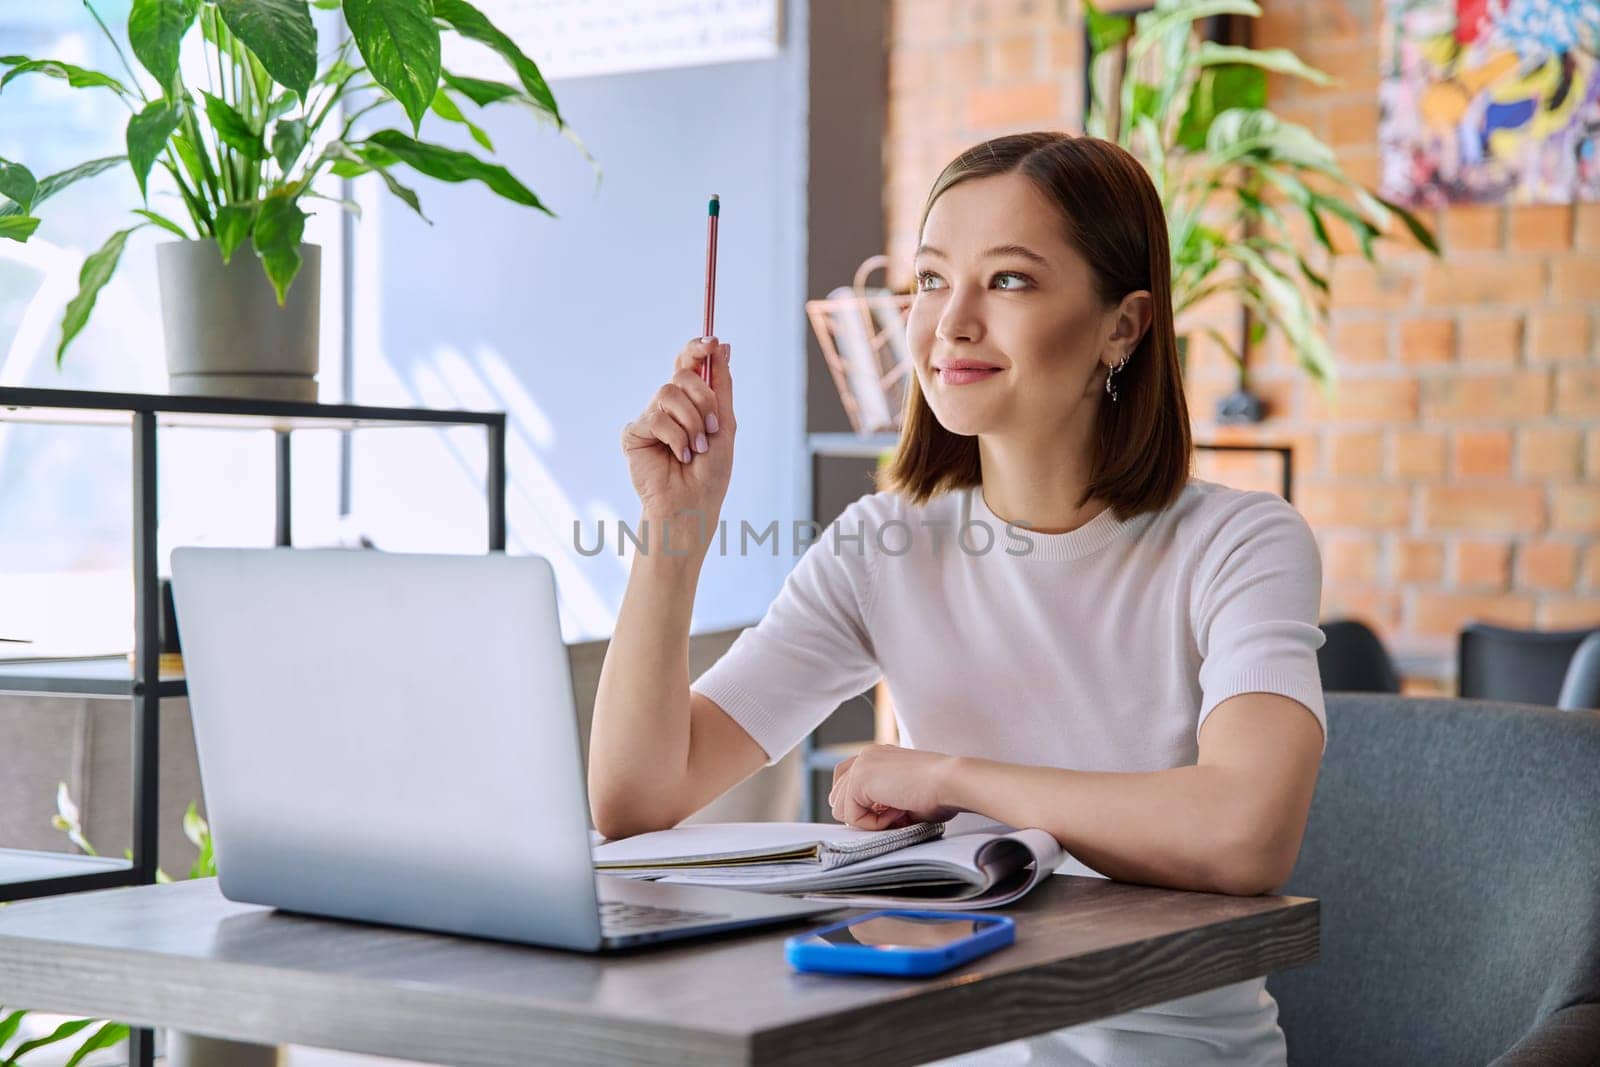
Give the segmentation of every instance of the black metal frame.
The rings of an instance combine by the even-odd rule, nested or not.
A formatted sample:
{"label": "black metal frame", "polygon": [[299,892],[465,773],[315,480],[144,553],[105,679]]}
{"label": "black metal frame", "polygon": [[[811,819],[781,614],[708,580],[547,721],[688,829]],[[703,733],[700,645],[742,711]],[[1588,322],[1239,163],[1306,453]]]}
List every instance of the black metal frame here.
{"label": "black metal frame", "polygon": [[[218,425],[234,429],[272,429],[275,433],[275,546],[292,545],[292,431],[297,428],[354,429],[363,426],[443,427],[453,425],[481,425],[486,429],[488,454],[486,485],[489,551],[504,551],[506,542],[505,416],[504,412],[450,411],[221,398],[185,397],[71,390],[0,387],[0,421],[14,421],[19,410],[61,413],[57,416],[26,420],[62,424],[94,420],[73,419],[73,412],[125,414],[132,431],[133,557],[135,596],[135,647],[130,693],[133,703],[132,740],[133,840],[131,868],[0,884],[0,899],[13,900],[154,882],[158,841],[159,709],[161,697],[183,691],[181,686],[158,683],[160,598],[157,550],[158,495],[158,429],[161,425],[182,426]],[[186,420],[184,416],[220,417],[229,421]]]}
{"label": "black metal frame", "polygon": [[[275,433],[275,546],[292,545],[292,431],[296,428],[354,429],[363,426],[424,426],[483,425],[487,439],[486,485],[489,551],[504,551],[506,545],[505,472],[506,415],[502,412],[447,411],[222,398],[183,397],[70,390],[0,387],[0,422],[21,409],[63,412],[62,416],[31,421],[73,423],[72,412],[126,413],[132,430],[133,556],[135,587],[135,652],[130,690],[132,701],[132,788],[133,842],[131,867],[0,885],[6,901],[155,882],[158,843],[159,718],[161,697],[186,690],[180,685],[162,685],[159,676],[159,631],[161,607],[157,549],[158,497],[158,429],[160,425],[215,425],[210,420],[185,421],[184,416],[222,416],[225,429],[272,429]],[[133,1028],[127,1041],[131,1066],[150,1067],[154,1060],[155,1034],[151,1029]],[[347,463],[347,442],[340,458]]]}

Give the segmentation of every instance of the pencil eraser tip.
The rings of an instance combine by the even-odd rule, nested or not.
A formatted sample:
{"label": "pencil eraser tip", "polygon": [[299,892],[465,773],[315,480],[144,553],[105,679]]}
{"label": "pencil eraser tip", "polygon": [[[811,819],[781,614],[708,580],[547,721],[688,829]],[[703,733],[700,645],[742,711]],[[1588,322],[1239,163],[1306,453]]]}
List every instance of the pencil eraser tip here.
{"label": "pencil eraser tip", "polygon": [[715,216],[720,215],[720,199],[718,195],[713,194],[710,199],[708,209],[710,215]]}

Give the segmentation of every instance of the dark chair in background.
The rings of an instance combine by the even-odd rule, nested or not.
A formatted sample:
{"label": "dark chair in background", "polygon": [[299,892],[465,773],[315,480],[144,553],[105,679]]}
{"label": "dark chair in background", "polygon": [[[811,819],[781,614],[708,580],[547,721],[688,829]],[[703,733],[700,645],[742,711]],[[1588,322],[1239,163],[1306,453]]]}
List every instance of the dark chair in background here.
{"label": "dark chair in background", "polygon": [[1273,975],[1268,983],[1279,1004],[1290,1064],[1329,1067],[1432,1064],[1593,1065],[1600,1050],[1600,832],[1600,716],[1477,701],[1336,693],[1327,696],[1328,739],[1298,864],[1284,892],[1321,898],[1320,962]]}
{"label": "dark chair in background", "polygon": [[1511,629],[1482,623],[1470,623],[1461,631],[1458,642],[1458,696],[1464,699],[1479,699],[1556,706],[1569,663],[1578,647],[1593,630],[1544,631]]}
{"label": "dark chair in background", "polygon": [[1318,665],[1324,692],[1363,692],[1400,693],[1401,681],[1394,663],[1376,633],[1362,622],[1350,618],[1321,623],[1326,640],[1318,652]]}
{"label": "dark chair in background", "polygon": [[1570,660],[1556,704],[1561,710],[1600,710],[1600,629],[1588,635],[1580,644]]}

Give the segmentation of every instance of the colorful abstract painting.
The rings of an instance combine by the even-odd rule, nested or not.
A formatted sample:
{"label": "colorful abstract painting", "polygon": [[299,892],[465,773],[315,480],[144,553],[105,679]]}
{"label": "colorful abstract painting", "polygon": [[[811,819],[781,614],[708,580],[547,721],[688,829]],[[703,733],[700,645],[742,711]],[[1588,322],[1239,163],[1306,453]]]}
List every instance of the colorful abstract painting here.
{"label": "colorful abstract painting", "polygon": [[1600,199],[1600,0],[1388,0],[1383,42],[1380,135],[1384,194],[1412,206],[1436,206],[1456,202],[1550,203]]}

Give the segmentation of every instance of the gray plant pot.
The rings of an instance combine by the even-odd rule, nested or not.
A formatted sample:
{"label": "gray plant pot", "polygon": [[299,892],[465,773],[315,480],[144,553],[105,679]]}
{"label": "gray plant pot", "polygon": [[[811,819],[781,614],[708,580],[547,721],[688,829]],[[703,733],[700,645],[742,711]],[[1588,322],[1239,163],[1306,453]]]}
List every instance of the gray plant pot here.
{"label": "gray plant pot", "polygon": [[320,315],[320,246],[301,245],[302,264],[281,308],[260,261],[247,246],[240,248],[225,265],[215,240],[162,242],[156,252],[171,394],[316,401]]}

